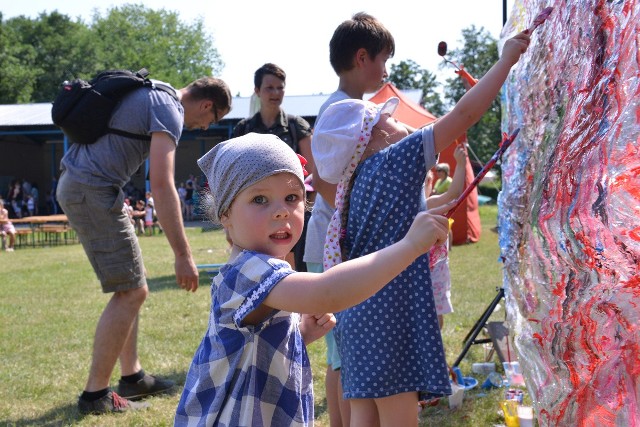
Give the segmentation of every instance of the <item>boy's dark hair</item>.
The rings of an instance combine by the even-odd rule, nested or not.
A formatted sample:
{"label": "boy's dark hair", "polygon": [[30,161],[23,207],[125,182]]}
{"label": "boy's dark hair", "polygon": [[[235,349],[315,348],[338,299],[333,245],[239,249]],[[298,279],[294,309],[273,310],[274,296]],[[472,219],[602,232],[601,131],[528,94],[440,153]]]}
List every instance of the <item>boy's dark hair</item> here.
{"label": "boy's dark hair", "polygon": [[262,84],[263,79],[265,75],[272,75],[276,77],[286,83],[286,74],[283,69],[276,65],[272,63],[267,63],[257,69],[254,75],[254,85],[256,88],[260,88]]}
{"label": "boy's dark hair", "polygon": [[196,100],[210,100],[214,103],[216,108],[220,110],[231,111],[232,98],[230,90],[227,84],[223,80],[213,77],[203,77],[191,83],[186,87],[190,95]]}
{"label": "boy's dark hair", "polygon": [[395,44],[393,36],[382,24],[382,23],[372,16],[363,12],[360,12],[353,15],[352,19],[344,21],[335,30],[330,42],[330,62],[334,70],[339,76],[341,72],[352,69],[354,57],[358,49],[365,48],[369,56],[373,58],[386,49],[392,57],[395,52]]}

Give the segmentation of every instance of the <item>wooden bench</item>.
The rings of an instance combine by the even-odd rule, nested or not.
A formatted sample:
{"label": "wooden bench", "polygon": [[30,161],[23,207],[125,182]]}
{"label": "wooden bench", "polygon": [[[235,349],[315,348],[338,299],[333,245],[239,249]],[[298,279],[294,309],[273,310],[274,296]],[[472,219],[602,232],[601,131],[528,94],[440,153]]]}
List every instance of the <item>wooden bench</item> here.
{"label": "wooden bench", "polygon": [[[16,234],[15,247],[20,248],[18,247],[27,246],[35,247],[35,237],[32,229],[30,228],[21,227],[16,229]],[[30,239],[29,238],[30,235]],[[30,240],[30,244],[29,241]]]}
{"label": "wooden bench", "polygon": [[212,275],[217,274],[219,271],[221,267],[225,265],[224,263],[220,264],[201,264],[197,265],[198,270],[204,270],[208,273]]}
{"label": "wooden bench", "polygon": [[52,245],[56,245],[64,243],[65,245],[70,242],[68,241],[75,242],[75,234],[72,228],[65,224],[44,224],[38,228],[38,232],[42,233],[44,238],[42,242],[41,242],[43,246],[47,244]]}

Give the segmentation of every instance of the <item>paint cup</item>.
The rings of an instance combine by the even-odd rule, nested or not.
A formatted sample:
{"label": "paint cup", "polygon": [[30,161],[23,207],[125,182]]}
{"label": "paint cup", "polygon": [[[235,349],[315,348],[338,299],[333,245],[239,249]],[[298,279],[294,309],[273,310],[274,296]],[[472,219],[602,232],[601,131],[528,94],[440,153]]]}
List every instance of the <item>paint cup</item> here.
{"label": "paint cup", "polygon": [[503,400],[500,404],[504,414],[505,422],[506,427],[520,427],[519,419],[517,410],[518,406],[518,402],[513,400]]}
{"label": "paint cup", "polygon": [[519,362],[514,361],[512,362],[503,362],[503,366],[507,380],[508,384],[514,386],[525,386],[523,374],[520,368]]}
{"label": "paint cup", "polygon": [[488,362],[484,363],[473,363],[472,366],[472,372],[476,374],[487,375],[490,373],[495,371],[496,367],[494,362]]}
{"label": "paint cup", "polygon": [[464,387],[464,378],[461,371],[459,367],[456,367],[452,368],[452,369],[455,374],[456,378],[457,385],[458,384]]}
{"label": "paint cup", "polygon": [[530,406],[526,406],[520,405],[517,409],[518,418],[520,427],[533,427],[533,408]]}
{"label": "paint cup", "polygon": [[523,390],[510,388],[505,391],[505,400],[514,400],[521,404],[523,403],[524,394]]}
{"label": "paint cup", "polygon": [[459,409],[462,405],[464,397],[464,393],[465,391],[464,387],[457,384],[452,383],[451,388],[452,386],[452,394],[448,397],[449,405],[449,409]]}
{"label": "paint cup", "polygon": [[502,376],[496,372],[491,372],[487,377],[483,383],[481,387],[485,389],[497,388],[502,386],[503,382],[502,380]]}

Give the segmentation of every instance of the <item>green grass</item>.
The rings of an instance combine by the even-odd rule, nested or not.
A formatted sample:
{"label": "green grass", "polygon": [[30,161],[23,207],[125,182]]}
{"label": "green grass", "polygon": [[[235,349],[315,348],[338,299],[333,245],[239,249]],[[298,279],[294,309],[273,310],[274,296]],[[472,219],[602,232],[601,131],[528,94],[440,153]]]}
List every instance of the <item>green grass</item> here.
{"label": "green grass", "polygon": [[[46,248],[18,249],[12,253],[0,252],[0,270],[2,274],[0,291],[0,425],[149,426],[171,425],[179,394],[148,399],[152,406],[149,410],[126,414],[80,417],[76,410],[76,400],[85,383],[91,354],[91,345],[96,322],[109,296],[103,295],[80,244]],[[139,353],[146,371],[168,377],[183,385],[188,366],[207,326],[210,299],[208,274],[201,274],[199,290],[194,294],[179,290],[174,283],[172,253],[163,235],[140,238],[149,279],[150,295],[142,308]],[[482,206],[483,233],[479,243],[454,247],[451,253],[452,295],[455,312],[446,316],[443,333],[448,362],[452,363],[461,351],[463,338],[495,295],[497,286],[501,285],[501,265],[498,261],[497,235],[489,230],[496,224],[496,206]],[[502,391],[494,391],[482,396],[480,390],[474,390],[466,395],[463,407],[456,411],[449,410],[444,402],[423,412],[421,425],[456,426],[484,426],[502,422],[497,410]],[[187,230],[197,264],[225,262],[227,253],[223,234],[219,231],[202,232],[200,228],[191,228]],[[308,347],[313,366],[317,426],[328,426],[324,390],[325,351],[324,340],[320,340]],[[471,363],[485,360],[482,345],[474,345],[460,366],[465,375],[471,375]],[[116,366],[111,383],[117,383],[119,370]],[[496,320],[504,320],[502,310],[493,315]]]}

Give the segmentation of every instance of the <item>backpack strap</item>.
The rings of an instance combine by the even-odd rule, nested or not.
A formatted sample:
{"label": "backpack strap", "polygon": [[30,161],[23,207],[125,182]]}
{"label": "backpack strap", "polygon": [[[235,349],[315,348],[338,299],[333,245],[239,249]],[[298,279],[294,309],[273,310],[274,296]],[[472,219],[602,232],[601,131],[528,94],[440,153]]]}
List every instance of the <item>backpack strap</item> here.
{"label": "backpack strap", "polygon": [[109,127],[107,129],[108,133],[114,134],[133,139],[148,141],[151,141],[151,136],[149,135],[137,134],[122,130]]}
{"label": "backpack strap", "polygon": [[288,127],[292,138],[293,147],[292,147],[294,151],[298,154],[299,154],[299,150],[297,132],[295,121],[295,116],[290,114],[287,114]]}
{"label": "backpack strap", "polygon": [[161,90],[167,93],[173,97],[176,101],[179,101],[179,98],[178,98],[176,89],[165,83],[164,82],[152,80],[152,84],[153,82],[152,88],[157,90]]}
{"label": "backpack strap", "polygon": [[[151,136],[149,135],[137,134],[130,132],[109,127],[107,127],[108,133],[119,135],[124,137],[146,141],[151,141]],[[157,81],[152,81],[152,85],[151,88],[157,90],[161,90],[167,93],[173,97],[177,101],[179,101],[176,91],[174,88],[163,82]],[[144,78],[148,77],[149,72],[144,68],[139,71],[136,74]]]}

